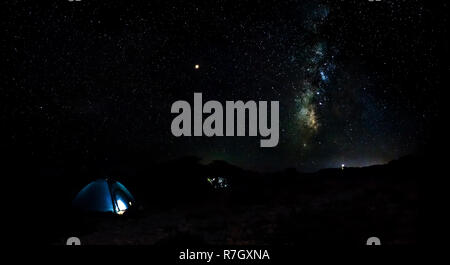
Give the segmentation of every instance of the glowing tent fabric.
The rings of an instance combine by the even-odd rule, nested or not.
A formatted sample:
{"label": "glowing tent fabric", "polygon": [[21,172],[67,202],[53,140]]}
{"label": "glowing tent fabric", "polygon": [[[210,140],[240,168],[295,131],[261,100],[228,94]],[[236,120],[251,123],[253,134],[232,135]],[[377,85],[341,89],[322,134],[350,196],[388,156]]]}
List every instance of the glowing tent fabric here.
{"label": "glowing tent fabric", "polygon": [[95,212],[112,212],[118,214],[123,214],[134,202],[134,198],[127,188],[119,182],[108,179],[99,179],[92,182],[85,186],[77,195],[73,201],[73,205],[74,207],[84,211]]}

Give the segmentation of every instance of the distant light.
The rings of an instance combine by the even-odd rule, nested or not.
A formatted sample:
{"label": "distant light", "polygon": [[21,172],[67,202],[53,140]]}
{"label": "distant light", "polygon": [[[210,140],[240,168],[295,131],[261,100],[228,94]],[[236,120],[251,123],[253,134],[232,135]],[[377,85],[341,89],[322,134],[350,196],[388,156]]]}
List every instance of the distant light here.
{"label": "distant light", "polygon": [[199,65],[197,63],[194,67],[195,69],[199,69]]}
{"label": "distant light", "polygon": [[341,164],[341,169],[343,170],[345,166],[345,164]]}

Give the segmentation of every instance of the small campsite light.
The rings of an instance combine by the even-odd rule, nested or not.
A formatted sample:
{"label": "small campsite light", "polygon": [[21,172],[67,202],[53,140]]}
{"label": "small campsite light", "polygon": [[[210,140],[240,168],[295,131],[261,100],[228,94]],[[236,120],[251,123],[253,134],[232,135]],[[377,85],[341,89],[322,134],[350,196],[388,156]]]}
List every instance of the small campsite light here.
{"label": "small campsite light", "polygon": [[226,177],[208,177],[207,180],[214,188],[215,189],[225,189],[229,187],[228,181]]}
{"label": "small campsite light", "polygon": [[122,215],[128,207],[125,204],[122,200],[118,199],[117,202],[117,209],[116,213],[120,215]]}
{"label": "small campsite light", "polygon": [[341,164],[341,170],[344,170],[345,166],[345,164]]}

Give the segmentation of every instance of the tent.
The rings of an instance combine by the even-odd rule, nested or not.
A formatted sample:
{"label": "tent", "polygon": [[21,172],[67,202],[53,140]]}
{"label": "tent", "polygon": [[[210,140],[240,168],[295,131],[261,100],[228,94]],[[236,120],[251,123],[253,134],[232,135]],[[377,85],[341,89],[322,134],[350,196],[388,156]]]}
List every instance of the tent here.
{"label": "tent", "polygon": [[88,184],[80,191],[72,202],[74,207],[83,211],[98,212],[111,212],[117,214],[123,214],[134,202],[134,198],[127,188],[119,182],[109,179],[98,179]]}

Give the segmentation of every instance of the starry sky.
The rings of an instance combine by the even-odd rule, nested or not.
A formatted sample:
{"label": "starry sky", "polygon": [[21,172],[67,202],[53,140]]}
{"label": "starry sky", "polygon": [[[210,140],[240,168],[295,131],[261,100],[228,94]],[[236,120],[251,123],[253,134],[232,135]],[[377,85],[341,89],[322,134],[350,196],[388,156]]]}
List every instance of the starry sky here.
{"label": "starry sky", "polygon": [[[26,156],[52,161],[73,159],[87,163],[126,159],[138,156],[142,159],[162,161],[188,155],[199,156],[205,164],[218,158],[248,169],[269,170],[291,167],[306,171],[330,167],[371,165],[385,163],[404,155],[422,152],[430,142],[438,119],[438,102],[442,85],[441,69],[449,69],[444,64],[442,47],[448,48],[446,37],[446,3],[432,6],[424,1],[391,1],[372,2],[363,0],[333,1],[194,1],[190,3],[175,1],[82,1],[80,2],[56,1],[52,3],[20,2],[13,1],[7,5],[2,21],[3,36],[1,53],[6,64],[3,77],[2,119],[12,123],[1,132],[11,147],[19,149]],[[170,113],[171,104],[179,99],[193,102],[193,92],[203,92],[203,100],[280,101],[280,141],[276,148],[259,148],[259,137],[173,137],[169,127],[175,115]]]}

